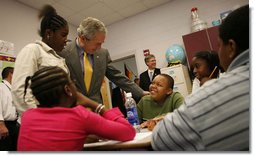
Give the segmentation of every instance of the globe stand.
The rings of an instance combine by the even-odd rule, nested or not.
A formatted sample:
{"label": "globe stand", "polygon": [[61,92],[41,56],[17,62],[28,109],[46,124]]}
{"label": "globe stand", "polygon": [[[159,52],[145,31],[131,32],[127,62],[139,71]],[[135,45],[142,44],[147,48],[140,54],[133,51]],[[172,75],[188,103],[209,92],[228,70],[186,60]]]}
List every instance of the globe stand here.
{"label": "globe stand", "polygon": [[175,61],[177,62],[172,62],[168,63],[168,66],[166,67],[171,67],[182,63],[179,61]]}

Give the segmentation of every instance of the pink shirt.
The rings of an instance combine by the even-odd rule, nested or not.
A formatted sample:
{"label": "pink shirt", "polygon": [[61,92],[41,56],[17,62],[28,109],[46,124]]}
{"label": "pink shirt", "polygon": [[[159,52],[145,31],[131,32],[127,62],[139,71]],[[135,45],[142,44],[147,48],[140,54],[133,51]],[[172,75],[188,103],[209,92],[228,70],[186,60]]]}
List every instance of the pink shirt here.
{"label": "pink shirt", "polygon": [[77,106],[73,108],[56,107],[52,108],[38,108],[30,109],[23,113],[20,130],[18,142],[18,151],[54,151],[52,150],[60,151],[83,150],[83,145],[87,135],[92,134],[102,137],[106,139],[111,139],[115,140],[124,141],[132,140],[135,136],[135,129],[128,122],[121,113],[118,108],[114,108],[105,112],[103,115],[103,117],[93,112],[89,111],[82,106]]}

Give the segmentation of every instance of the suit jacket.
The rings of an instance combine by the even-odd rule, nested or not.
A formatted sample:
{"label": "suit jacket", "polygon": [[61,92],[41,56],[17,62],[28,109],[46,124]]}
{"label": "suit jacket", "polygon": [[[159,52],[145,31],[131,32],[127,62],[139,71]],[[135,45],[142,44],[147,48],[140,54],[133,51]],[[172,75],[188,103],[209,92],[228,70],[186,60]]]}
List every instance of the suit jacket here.
{"label": "suit jacket", "polygon": [[67,45],[60,55],[65,58],[67,66],[68,66],[70,72],[71,78],[76,81],[75,82],[76,86],[81,93],[99,103],[102,103],[102,97],[100,91],[101,86],[105,76],[111,81],[121,88],[122,89],[127,92],[132,92],[133,97],[136,98],[141,98],[143,95],[143,91],[140,87],[130,80],[111,64],[112,61],[109,54],[108,50],[106,49],[100,48],[102,49],[96,51],[93,55],[94,62],[93,67],[93,71],[91,83],[89,93],[86,89],[86,87],[84,81],[84,77],[77,49],[76,41],[74,40],[72,43]]}
{"label": "suit jacket", "polygon": [[[149,91],[149,87],[151,83],[149,75],[148,70],[144,71],[144,72],[140,74],[140,86],[143,90],[148,91]],[[152,81],[153,80],[155,76],[161,73],[159,68],[155,68],[153,75]]]}

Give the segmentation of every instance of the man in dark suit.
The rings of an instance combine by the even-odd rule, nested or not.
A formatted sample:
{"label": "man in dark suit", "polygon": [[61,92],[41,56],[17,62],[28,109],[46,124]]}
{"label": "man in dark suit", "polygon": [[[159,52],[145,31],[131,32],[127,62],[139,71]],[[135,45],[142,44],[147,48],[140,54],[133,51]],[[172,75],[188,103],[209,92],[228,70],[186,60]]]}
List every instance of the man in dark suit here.
{"label": "man in dark suit", "polygon": [[[132,92],[134,98],[140,98],[147,93],[142,90],[141,88],[132,81],[131,81],[118,70],[111,64],[111,59],[108,50],[101,47],[104,42],[106,35],[107,30],[105,26],[102,22],[97,19],[89,17],[82,21],[77,30],[78,36],[72,43],[68,44],[61,54],[61,56],[65,58],[68,67],[70,71],[70,76],[75,82],[77,87],[81,93],[99,103],[102,103],[102,97],[100,91],[103,80],[105,76],[114,83],[122,89],[127,92]],[[86,63],[89,62],[89,64]]]}
{"label": "man in dark suit", "polygon": [[140,87],[145,91],[149,91],[149,87],[151,83],[155,76],[161,73],[159,68],[156,68],[156,60],[154,55],[152,54],[150,54],[146,56],[144,60],[146,64],[148,67],[148,69],[142,73],[140,75]]}

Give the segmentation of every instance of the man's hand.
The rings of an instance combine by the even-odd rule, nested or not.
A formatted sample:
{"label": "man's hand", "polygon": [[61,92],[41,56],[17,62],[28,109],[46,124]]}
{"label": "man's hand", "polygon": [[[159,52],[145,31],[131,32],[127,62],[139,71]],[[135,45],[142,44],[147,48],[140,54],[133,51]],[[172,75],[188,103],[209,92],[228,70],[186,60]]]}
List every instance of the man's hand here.
{"label": "man's hand", "polygon": [[5,125],[4,121],[0,121],[0,138],[3,139],[4,139],[9,136],[9,132],[6,126]]}

